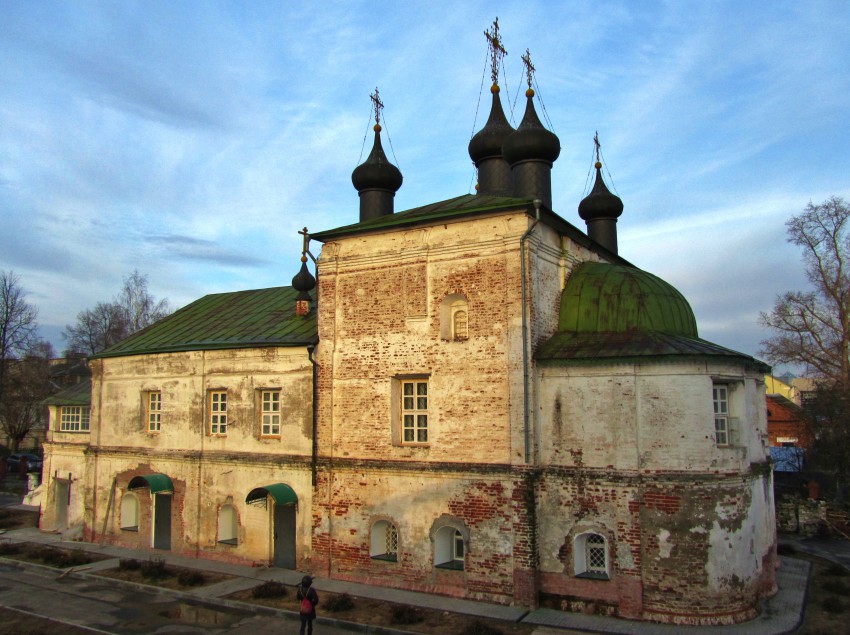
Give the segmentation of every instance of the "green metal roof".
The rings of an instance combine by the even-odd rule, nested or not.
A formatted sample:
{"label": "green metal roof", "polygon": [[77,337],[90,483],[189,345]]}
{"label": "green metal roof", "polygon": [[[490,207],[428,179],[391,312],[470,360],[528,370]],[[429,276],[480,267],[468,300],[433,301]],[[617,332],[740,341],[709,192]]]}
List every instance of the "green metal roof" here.
{"label": "green metal roof", "polygon": [[253,489],[246,498],[246,504],[251,504],[264,502],[269,494],[274,500],[276,505],[280,506],[289,505],[296,505],[298,501],[297,496],[291,487],[282,483],[277,483]]}
{"label": "green metal roof", "polygon": [[283,346],[303,346],[317,342],[316,311],[312,310],[307,316],[295,316],[297,292],[291,286],[264,289],[207,295],[154,324],[132,335],[95,356],[97,358],[184,351]]}
{"label": "green metal roof", "polygon": [[535,359],[543,365],[572,365],[593,363],[682,361],[690,359],[742,362],[762,372],[770,372],[769,366],[750,356],[720,346],[699,338],[676,334],[646,331],[642,332],[592,332],[578,333],[561,331],[557,333],[540,347],[535,354]]}
{"label": "green metal roof", "polygon": [[133,477],[128,485],[127,490],[135,490],[149,488],[152,494],[164,492],[173,492],[174,488],[171,480],[167,475],[159,473],[151,474]]}
{"label": "green metal roof", "polygon": [[85,406],[90,405],[91,399],[91,377],[86,379],[60,391],[43,400],[44,405],[80,405]]}
{"label": "green metal roof", "polygon": [[697,338],[698,334],[695,317],[686,299],[673,287],[658,277],[634,267],[592,262],[584,262],[574,269],[563,291],[560,312],[559,331],[579,333],[638,332],[651,331]]}

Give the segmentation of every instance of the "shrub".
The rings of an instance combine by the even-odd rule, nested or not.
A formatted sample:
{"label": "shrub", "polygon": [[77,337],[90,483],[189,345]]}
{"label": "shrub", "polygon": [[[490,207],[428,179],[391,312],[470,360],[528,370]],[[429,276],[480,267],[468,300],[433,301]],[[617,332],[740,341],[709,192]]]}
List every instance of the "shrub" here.
{"label": "shrub", "polygon": [[844,612],[846,608],[844,604],[839,598],[834,596],[830,596],[823,601],[821,606],[826,612],[834,614],[840,614]]}
{"label": "shrub", "polygon": [[164,559],[158,558],[151,558],[142,564],[140,568],[143,576],[150,579],[158,579],[170,575]]}
{"label": "shrub", "polygon": [[189,569],[183,569],[178,576],[178,583],[183,586],[196,586],[203,585],[206,580],[204,574],[200,571]]}
{"label": "shrub", "polygon": [[269,599],[286,597],[287,591],[285,585],[279,582],[270,580],[253,588],[251,592],[253,598],[257,599],[262,598]]}
{"label": "shrub", "polygon": [[22,545],[17,543],[5,542],[0,542],[0,556],[19,554],[22,550]]}
{"label": "shrub", "polygon": [[342,593],[342,594],[329,597],[324,603],[325,609],[330,612],[337,612],[349,610],[354,608],[354,602],[352,597],[346,593]]}
{"label": "shrub", "polygon": [[837,563],[831,563],[825,572],[828,575],[838,577],[845,577],[850,576],[850,572],[843,566]]}
{"label": "shrub", "polygon": [[405,605],[397,605],[392,608],[391,615],[391,620],[393,624],[406,625],[416,624],[423,620],[423,612],[417,608]]}
{"label": "shrub", "polygon": [[503,635],[503,632],[499,629],[484,622],[479,620],[475,620],[464,628],[460,633],[460,635]]}
{"label": "shrub", "polygon": [[139,560],[131,558],[127,559],[119,559],[119,570],[131,571],[140,569],[142,564]]}
{"label": "shrub", "polygon": [[37,550],[36,555],[40,559],[47,565],[59,568],[67,568],[86,564],[91,561],[87,554],[83,550],[68,551],[46,547]]}

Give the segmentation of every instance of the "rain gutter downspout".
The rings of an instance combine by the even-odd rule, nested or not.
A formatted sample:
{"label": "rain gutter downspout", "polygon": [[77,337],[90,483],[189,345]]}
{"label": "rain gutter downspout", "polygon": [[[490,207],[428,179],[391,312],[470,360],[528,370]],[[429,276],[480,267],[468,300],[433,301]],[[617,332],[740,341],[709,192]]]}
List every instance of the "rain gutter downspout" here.
{"label": "rain gutter downspout", "polygon": [[317,448],[318,426],[318,364],[313,356],[316,344],[307,346],[308,358],[312,366],[312,440],[311,471],[312,485],[315,489],[317,482],[317,460],[318,452]]}
{"label": "rain gutter downspout", "polygon": [[526,240],[540,221],[540,209],[543,202],[539,199],[534,199],[535,219],[531,225],[522,236],[520,241],[521,253],[521,274],[522,320],[523,371],[523,422],[524,444],[524,460],[526,464],[530,463],[530,428],[529,397],[530,393],[529,382],[529,362],[528,343],[529,339],[528,332],[527,299],[527,280],[526,253],[525,248]]}

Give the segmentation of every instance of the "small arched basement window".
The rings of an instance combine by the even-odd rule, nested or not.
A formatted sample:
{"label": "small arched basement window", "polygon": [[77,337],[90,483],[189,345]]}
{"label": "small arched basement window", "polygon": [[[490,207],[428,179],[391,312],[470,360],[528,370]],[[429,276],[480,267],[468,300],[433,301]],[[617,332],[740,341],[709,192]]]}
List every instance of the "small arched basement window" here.
{"label": "small arched basement window", "polygon": [[218,517],[218,542],[226,544],[237,545],[237,530],[238,524],[236,511],[234,505],[226,504],[221,506]]}
{"label": "small arched basement window", "polygon": [[434,561],[435,567],[458,570],[464,570],[464,565],[466,548],[463,533],[454,527],[446,526],[438,530],[435,537],[434,548]]}
{"label": "small arched basement window", "polygon": [[128,531],[138,531],[139,517],[139,502],[137,496],[131,493],[125,492],[122,498],[121,504],[120,529]]}
{"label": "small arched basement window", "polygon": [[609,562],[607,542],[603,535],[595,533],[585,533],[575,537],[574,546],[575,573],[576,577],[585,577],[599,579],[609,579]]}
{"label": "small arched basement window", "polygon": [[385,520],[381,520],[372,525],[370,541],[370,555],[372,559],[396,562],[398,558],[398,532],[396,526],[390,522]]}

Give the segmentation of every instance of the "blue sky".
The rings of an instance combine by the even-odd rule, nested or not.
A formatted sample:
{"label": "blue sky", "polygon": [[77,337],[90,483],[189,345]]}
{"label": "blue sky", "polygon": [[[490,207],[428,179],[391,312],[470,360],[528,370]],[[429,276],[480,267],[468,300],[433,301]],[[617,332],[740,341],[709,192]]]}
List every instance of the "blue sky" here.
{"label": "blue sky", "polygon": [[15,270],[39,312],[44,334],[61,350],[60,330],[80,311],[117,294],[123,276],[136,269],[149,276],[151,292],[178,307],[208,293],[288,284],[299,267],[300,227],[318,231],[357,221],[358,199],[349,177],[359,161],[370,119],[370,94],[378,85],[384,104],[385,146],[404,174],[396,211],[468,193],[474,179],[466,144],[486,118],[488,78],[476,120],[486,53],[485,31],[497,15],[507,53],[502,96],[512,103],[522,80],[520,54],[530,48],[542,102],[563,149],[553,169],[553,208],[583,230],[576,208],[586,191],[595,131],[599,131],[605,163],[626,209],[618,224],[620,255],[678,287],[694,307],[702,337],[752,355],[766,334],[756,321],[781,291],[806,287],[799,251],[785,242],[784,222],[807,205],[837,194],[850,200],[850,2],[545,2],[169,2],[0,0],[0,269]]}

